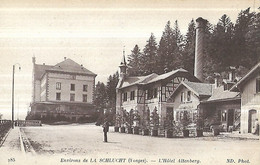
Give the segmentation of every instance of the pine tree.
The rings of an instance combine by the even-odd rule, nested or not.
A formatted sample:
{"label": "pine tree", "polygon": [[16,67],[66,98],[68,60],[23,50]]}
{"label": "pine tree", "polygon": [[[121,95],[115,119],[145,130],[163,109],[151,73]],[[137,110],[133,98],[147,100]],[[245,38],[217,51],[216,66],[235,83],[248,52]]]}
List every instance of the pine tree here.
{"label": "pine tree", "polygon": [[106,107],[115,111],[116,103],[116,87],[119,80],[119,75],[117,71],[115,74],[109,76],[106,87],[106,91],[108,100],[108,107]]}
{"label": "pine tree", "polygon": [[252,54],[247,52],[251,51],[249,50],[246,42],[246,35],[249,30],[250,25],[253,17],[254,17],[254,13],[250,13],[250,8],[248,8],[245,10],[240,12],[236,21],[236,23],[234,29],[234,40],[233,38],[234,46],[234,54],[233,58],[234,62],[238,65],[242,65],[242,66],[250,68],[254,63],[255,61],[250,55]]}
{"label": "pine tree", "polygon": [[100,82],[99,81],[96,85],[95,94],[94,101],[94,105],[95,105],[97,110],[101,112],[106,108],[107,104],[107,96],[106,87],[104,83]]}
{"label": "pine tree", "polygon": [[183,68],[183,66],[184,68],[182,59],[184,43],[183,36],[180,31],[178,24],[178,22],[176,19],[173,30],[173,35],[175,42],[173,45],[174,52],[173,53],[173,59],[171,65],[173,69]]}
{"label": "pine tree", "polygon": [[233,62],[233,51],[234,47],[232,39],[233,37],[233,25],[230,19],[227,15],[224,14],[219,20],[213,31],[212,37],[211,40],[211,50],[212,48],[210,55],[214,60],[218,67],[215,71],[216,72],[222,72],[227,69],[230,65],[235,65]]}
{"label": "pine tree", "polygon": [[157,51],[158,49],[155,37],[154,37],[153,33],[152,33],[143,50],[143,59],[142,63],[144,67],[144,69],[143,69],[145,74],[149,74],[158,72],[159,68],[156,67],[158,67],[157,62],[158,64],[158,58]]}
{"label": "pine tree", "polygon": [[175,67],[173,66],[172,65],[172,60],[174,60],[174,52],[177,46],[176,39],[174,38],[174,34],[173,30],[170,26],[170,21],[168,21],[165,27],[164,31],[160,40],[158,51],[158,56],[159,56],[158,60],[159,70],[159,74],[166,72],[164,71],[169,71],[173,69]]}
{"label": "pine tree", "polygon": [[143,68],[141,63],[142,55],[140,51],[140,49],[138,45],[135,45],[135,46],[131,52],[130,56],[129,54],[128,57],[128,75],[131,76],[136,76],[140,75],[144,72],[143,69],[145,68]]}
{"label": "pine tree", "polygon": [[188,26],[188,30],[185,37],[185,41],[183,53],[182,60],[184,69],[185,69],[191,73],[192,75],[194,72],[194,68],[195,50],[195,44],[196,34],[195,23],[193,19],[192,19]]}
{"label": "pine tree", "polygon": [[[251,20],[249,25],[248,30],[245,37],[246,41],[247,49],[248,53],[252,60],[250,61],[254,61],[251,63],[253,64],[257,62],[260,62],[260,12],[256,13],[254,13],[254,15]],[[260,7],[257,9],[260,10]]]}

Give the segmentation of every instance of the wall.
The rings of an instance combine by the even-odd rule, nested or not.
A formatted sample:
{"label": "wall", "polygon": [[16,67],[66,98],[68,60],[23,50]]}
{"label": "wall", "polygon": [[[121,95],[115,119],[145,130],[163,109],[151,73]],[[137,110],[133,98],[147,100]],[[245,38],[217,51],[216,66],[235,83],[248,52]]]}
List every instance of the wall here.
{"label": "wall", "polygon": [[[93,102],[94,82],[95,79],[94,76],[88,76],[74,75],[76,76],[68,74],[54,73],[49,73],[48,80],[48,84],[47,99],[50,101],[56,101],[56,92],[60,92],[61,94],[61,101],[70,101],[70,94],[75,94],[75,102],[83,102],[83,94],[87,94],[87,103],[91,103]],[[57,82],[61,82],[61,90],[57,90],[56,88],[56,84]],[[83,91],[83,85],[88,85],[88,89],[87,92]],[[75,84],[75,91],[72,91],[70,90],[71,84]]]}
{"label": "wall", "polygon": [[259,77],[260,77],[260,73],[259,73],[255,75],[250,79],[246,82],[246,84],[242,87],[241,98],[241,132],[244,133],[248,133],[249,111],[252,110],[256,110],[257,112],[258,113],[256,115],[259,121],[260,117],[260,93],[256,93],[256,78]]}

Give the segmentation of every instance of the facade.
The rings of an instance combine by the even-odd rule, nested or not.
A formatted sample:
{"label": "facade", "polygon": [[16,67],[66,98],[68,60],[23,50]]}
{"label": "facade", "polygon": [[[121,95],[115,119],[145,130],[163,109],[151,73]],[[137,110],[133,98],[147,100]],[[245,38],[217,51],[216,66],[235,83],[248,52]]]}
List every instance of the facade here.
{"label": "facade", "polygon": [[123,60],[120,66],[120,77],[119,82],[117,88],[117,97],[116,108],[117,114],[121,114],[123,109],[127,112],[134,111],[138,111],[142,119],[145,113],[151,114],[155,109],[159,115],[160,123],[163,123],[164,119],[165,119],[167,114],[173,114],[174,108],[173,102],[169,102],[170,97],[174,90],[182,81],[187,80],[196,82],[200,82],[195,76],[191,75],[187,70],[181,69],[176,70],[160,75],[155,74],[155,73],[145,76],[134,77],[130,77],[126,76],[126,70],[127,68],[125,60]]}
{"label": "facade", "polygon": [[33,56],[33,80],[32,87],[33,85],[32,96],[31,109],[30,116],[33,116],[38,119],[45,120],[63,120],[67,119],[76,122],[85,119],[93,114],[95,110],[93,103],[93,97],[95,85],[95,80],[96,74],[88,70],[81,65],[78,64],[72,60],[64,58],[65,60],[53,66],[36,64],[36,60]]}
{"label": "facade", "polygon": [[241,133],[254,133],[256,128],[257,120],[259,120],[260,116],[260,63],[259,63],[253,67],[250,71],[231,88],[231,91],[241,92]]}
{"label": "facade", "polygon": [[186,113],[187,114],[189,118],[191,123],[195,123],[197,116],[203,113],[200,113],[200,105],[201,101],[206,100],[212,95],[212,91],[213,85],[211,84],[204,83],[192,82],[184,81],[173,92],[169,101],[170,102],[174,103],[174,121],[179,122],[183,121],[184,113]]}
{"label": "facade", "polygon": [[203,112],[204,118],[204,124],[206,128],[208,128],[213,125],[220,125],[223,132],[224,131],[239,131],[240,129],[240,122],[241,108],[240,104],[241,100],[240,93],[238,92],[232,92],[228,90],[230,89],[226,89],[225,84],[224,85],[214,88],[216,87],[213,88],[211,97],[210,97],[206,100],[201,102],[200,104],[200,108]]}

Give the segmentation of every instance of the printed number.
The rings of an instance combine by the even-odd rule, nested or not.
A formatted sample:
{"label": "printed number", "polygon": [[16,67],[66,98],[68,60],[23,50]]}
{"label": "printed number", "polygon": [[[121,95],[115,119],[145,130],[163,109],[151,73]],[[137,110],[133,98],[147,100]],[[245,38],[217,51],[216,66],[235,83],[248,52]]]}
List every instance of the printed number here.
{"label": "printed number", "polygon": [[15,162],[15,158],[10,158],[9,157],[8,162]]}

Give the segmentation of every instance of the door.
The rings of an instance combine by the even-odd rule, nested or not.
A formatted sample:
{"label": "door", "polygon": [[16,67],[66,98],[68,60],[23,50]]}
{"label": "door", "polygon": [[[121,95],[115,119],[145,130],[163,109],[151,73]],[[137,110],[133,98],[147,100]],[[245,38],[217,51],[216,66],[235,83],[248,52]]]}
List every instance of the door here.
{"label": "door", "polygon": [[248,133],[253,133],[255,128],[255,124],[256,114],[256,110],[251,110],[249,111],[248,122]]}
{"label": "door", "polygon": [[234,109],[229,109],[228,112],[228,117],[227,124],[227,128],[228,130],[226,131],[229,131],[229,127],[232,126],[233,126],[234,122]]}

